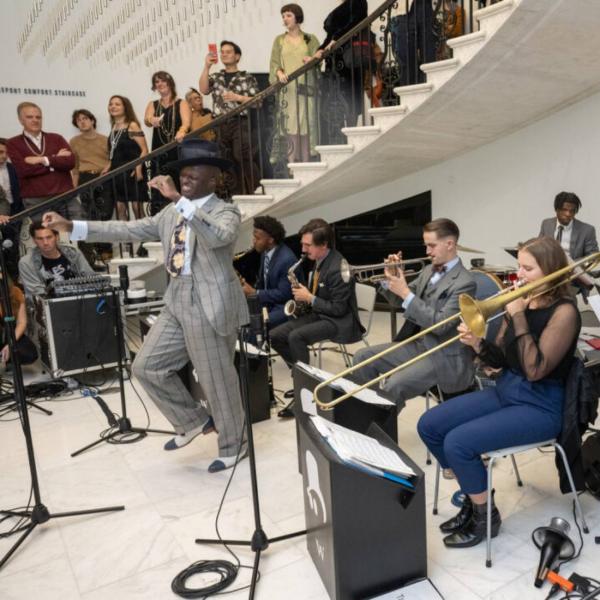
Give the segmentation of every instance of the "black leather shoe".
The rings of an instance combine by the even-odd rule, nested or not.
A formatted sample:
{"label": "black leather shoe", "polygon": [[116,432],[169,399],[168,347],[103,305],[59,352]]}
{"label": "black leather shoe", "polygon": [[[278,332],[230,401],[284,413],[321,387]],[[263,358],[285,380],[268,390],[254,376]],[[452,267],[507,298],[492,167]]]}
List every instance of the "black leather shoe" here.
{"label": "black leather shoe", "polygon": [[284,392],[284,398],[289,399],[293,399],[294,397],[294,390],[292,389],[290,390],[286,390],[288,391]]}
{"label": "black leather shoe", "polygon": [[462,528],[471,518],[473,510],[473,506],[469,496],[465,494],[465,498],[462,506],[459,512],[452,518],[440,524],[440,529],[443,533],[448,534],[452,533]]}
{"label": "black leather shoe", "polygon": [[[471,517],[462,528],[447,536],[443,540],[446,547],[453,548],[465,548],[477,545],[486,539],[486,516],[487,508],[485,504],[483,505],[474,505]],[[499,512],[495,505],[492,505],[491,526],[491,538],[497,537],[501,524],[501,517]]]}
{"label": "black leather shoe", "polygon": [[281,418],[294,418],[295,416],[290,404],[277,413],[278,417]]}

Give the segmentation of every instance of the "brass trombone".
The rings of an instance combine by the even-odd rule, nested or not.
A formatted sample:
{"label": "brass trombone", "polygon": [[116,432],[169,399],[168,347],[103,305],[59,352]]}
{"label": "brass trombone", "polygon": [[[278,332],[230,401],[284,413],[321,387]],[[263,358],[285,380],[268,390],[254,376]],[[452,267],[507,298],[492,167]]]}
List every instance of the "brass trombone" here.
{"label": "brass trombone", "polygon": [[[460,334],[453,337],[365,383],[345,394],[329,402],[322,402],[319,398],[319,391],[339,379],[375,361],[391,352],[428,334],[446,324],[461,318],[470,330],[478,337],[484,337],[487,322],[492,316],[497,317],[504,313],[496,314],[509,303],[518,298],[530,295],[534,291],[539,290],[532,299],[577,278],[584,272],[594,271],[600,267],[600,252],[596,252],[550,274],[538,280],[514,289],[503,290],[489,298],[479,301],[466,294],[461,294],[459,298],[460,311],[406,339],[359,363],[348,368],[317,385],[314,391],[314,399],[318,406],[325,410],[330,410],[336,405],[346,400],[362,390],[366,389],[459,340]],[[574,273],[565,278],[570,272]]]}
{"label": "brass trombone", "polygon": [[348,283],[353,277],[358,282],[368,282],[375,283],[383,280],[386,278],[384,270],[391,268],[399,268],[403,269],[408,265],[422,265],[416,270],[408,272],[412,275],[417,274],[422,270],[427,262],[431,261],[430,257],[427,256],[418,258],[364,265],[351,265],[343,258],[340,265],[340,272],[343,282]]}

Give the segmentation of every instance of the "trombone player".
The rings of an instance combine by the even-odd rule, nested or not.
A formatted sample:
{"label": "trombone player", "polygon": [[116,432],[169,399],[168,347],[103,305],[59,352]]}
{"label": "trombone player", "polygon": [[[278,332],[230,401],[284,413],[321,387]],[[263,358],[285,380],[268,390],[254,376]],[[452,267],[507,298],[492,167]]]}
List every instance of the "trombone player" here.
{"label": "trombone player", "polygon": [[[478,337],[463,323],[458,327],[462,344],[474,351],[484,364],[502,370],[495,386],[461,396],[427,411],[420,419],[417,427],[420,436],[439,462],[441,467],[453,469],[465,498],[460,513],[440,525],[446,547],[459,548],[474,546],[486,538],[487,473],[480,454],[498,449],[535,443],[556,438],[562,429],[565,386],[571,367],[581,325],[580,315],[569,291],[568,280],[564,279],[551,287],[546,283],[540,283],[541,292],[528,297],[518,296],[505,305],[506,313],[494,342]],[[569,265],[559,241],[546,237],[532,239],[522,245],[518,251],[519,278],[529,285]],[[501,517],[492,499],[491,537],[497,536],[501,523]]]}
{"label": "trombone player", "polygon": [[[427,255],[431,260],[431,264],[426,266],[415,280],[408,284],[401,269],[386,269],[386,278],[383,294],[390,303],[404,310],[405,322],[394,341],[402,341],[458,312],[460,294],[474,295],[476,287],[474,280],[457,255],[458,227],[451,219],[440,218],[427,223],[423,229],[423,239]],[[382,389],[401,411],[408,399],[423,394],[437,383],[444,392],[452,393],[464,390],[472,384],[474,371],[472,352],[457,341],[444,349],[415,363],[385,380]],[[354,380],[362,384],[436,346],[455,335],[455,323],[449,323],[361,368],[354,375]],[[355,365],[387,349],[391,344],[382,344],[357,351],[353,361]],[[402,259],[400,255],[389,255],[388,262],[398,262]]]}

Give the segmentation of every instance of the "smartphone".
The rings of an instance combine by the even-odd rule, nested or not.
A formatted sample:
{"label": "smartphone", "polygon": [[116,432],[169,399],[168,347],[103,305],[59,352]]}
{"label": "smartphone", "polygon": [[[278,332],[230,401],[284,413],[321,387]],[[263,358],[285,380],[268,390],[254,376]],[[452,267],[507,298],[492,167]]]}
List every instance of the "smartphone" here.
{"label": "smartphone", "polygon": [[211,43],[209,44],[208,45],[208,52],[216,58],[218,57],[217,43]]}

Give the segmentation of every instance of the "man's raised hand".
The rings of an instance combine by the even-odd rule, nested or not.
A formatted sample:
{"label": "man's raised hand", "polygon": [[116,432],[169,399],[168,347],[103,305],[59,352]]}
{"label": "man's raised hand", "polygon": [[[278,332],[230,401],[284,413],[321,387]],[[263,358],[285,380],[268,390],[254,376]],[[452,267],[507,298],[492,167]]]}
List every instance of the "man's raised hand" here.
{"label": "man's raised hand", "polygon": [[51,211],[44,214],[42,219],[42,223],[44,227],[58,231],[71,232],[73,228],[73,223],[56,212]]}

